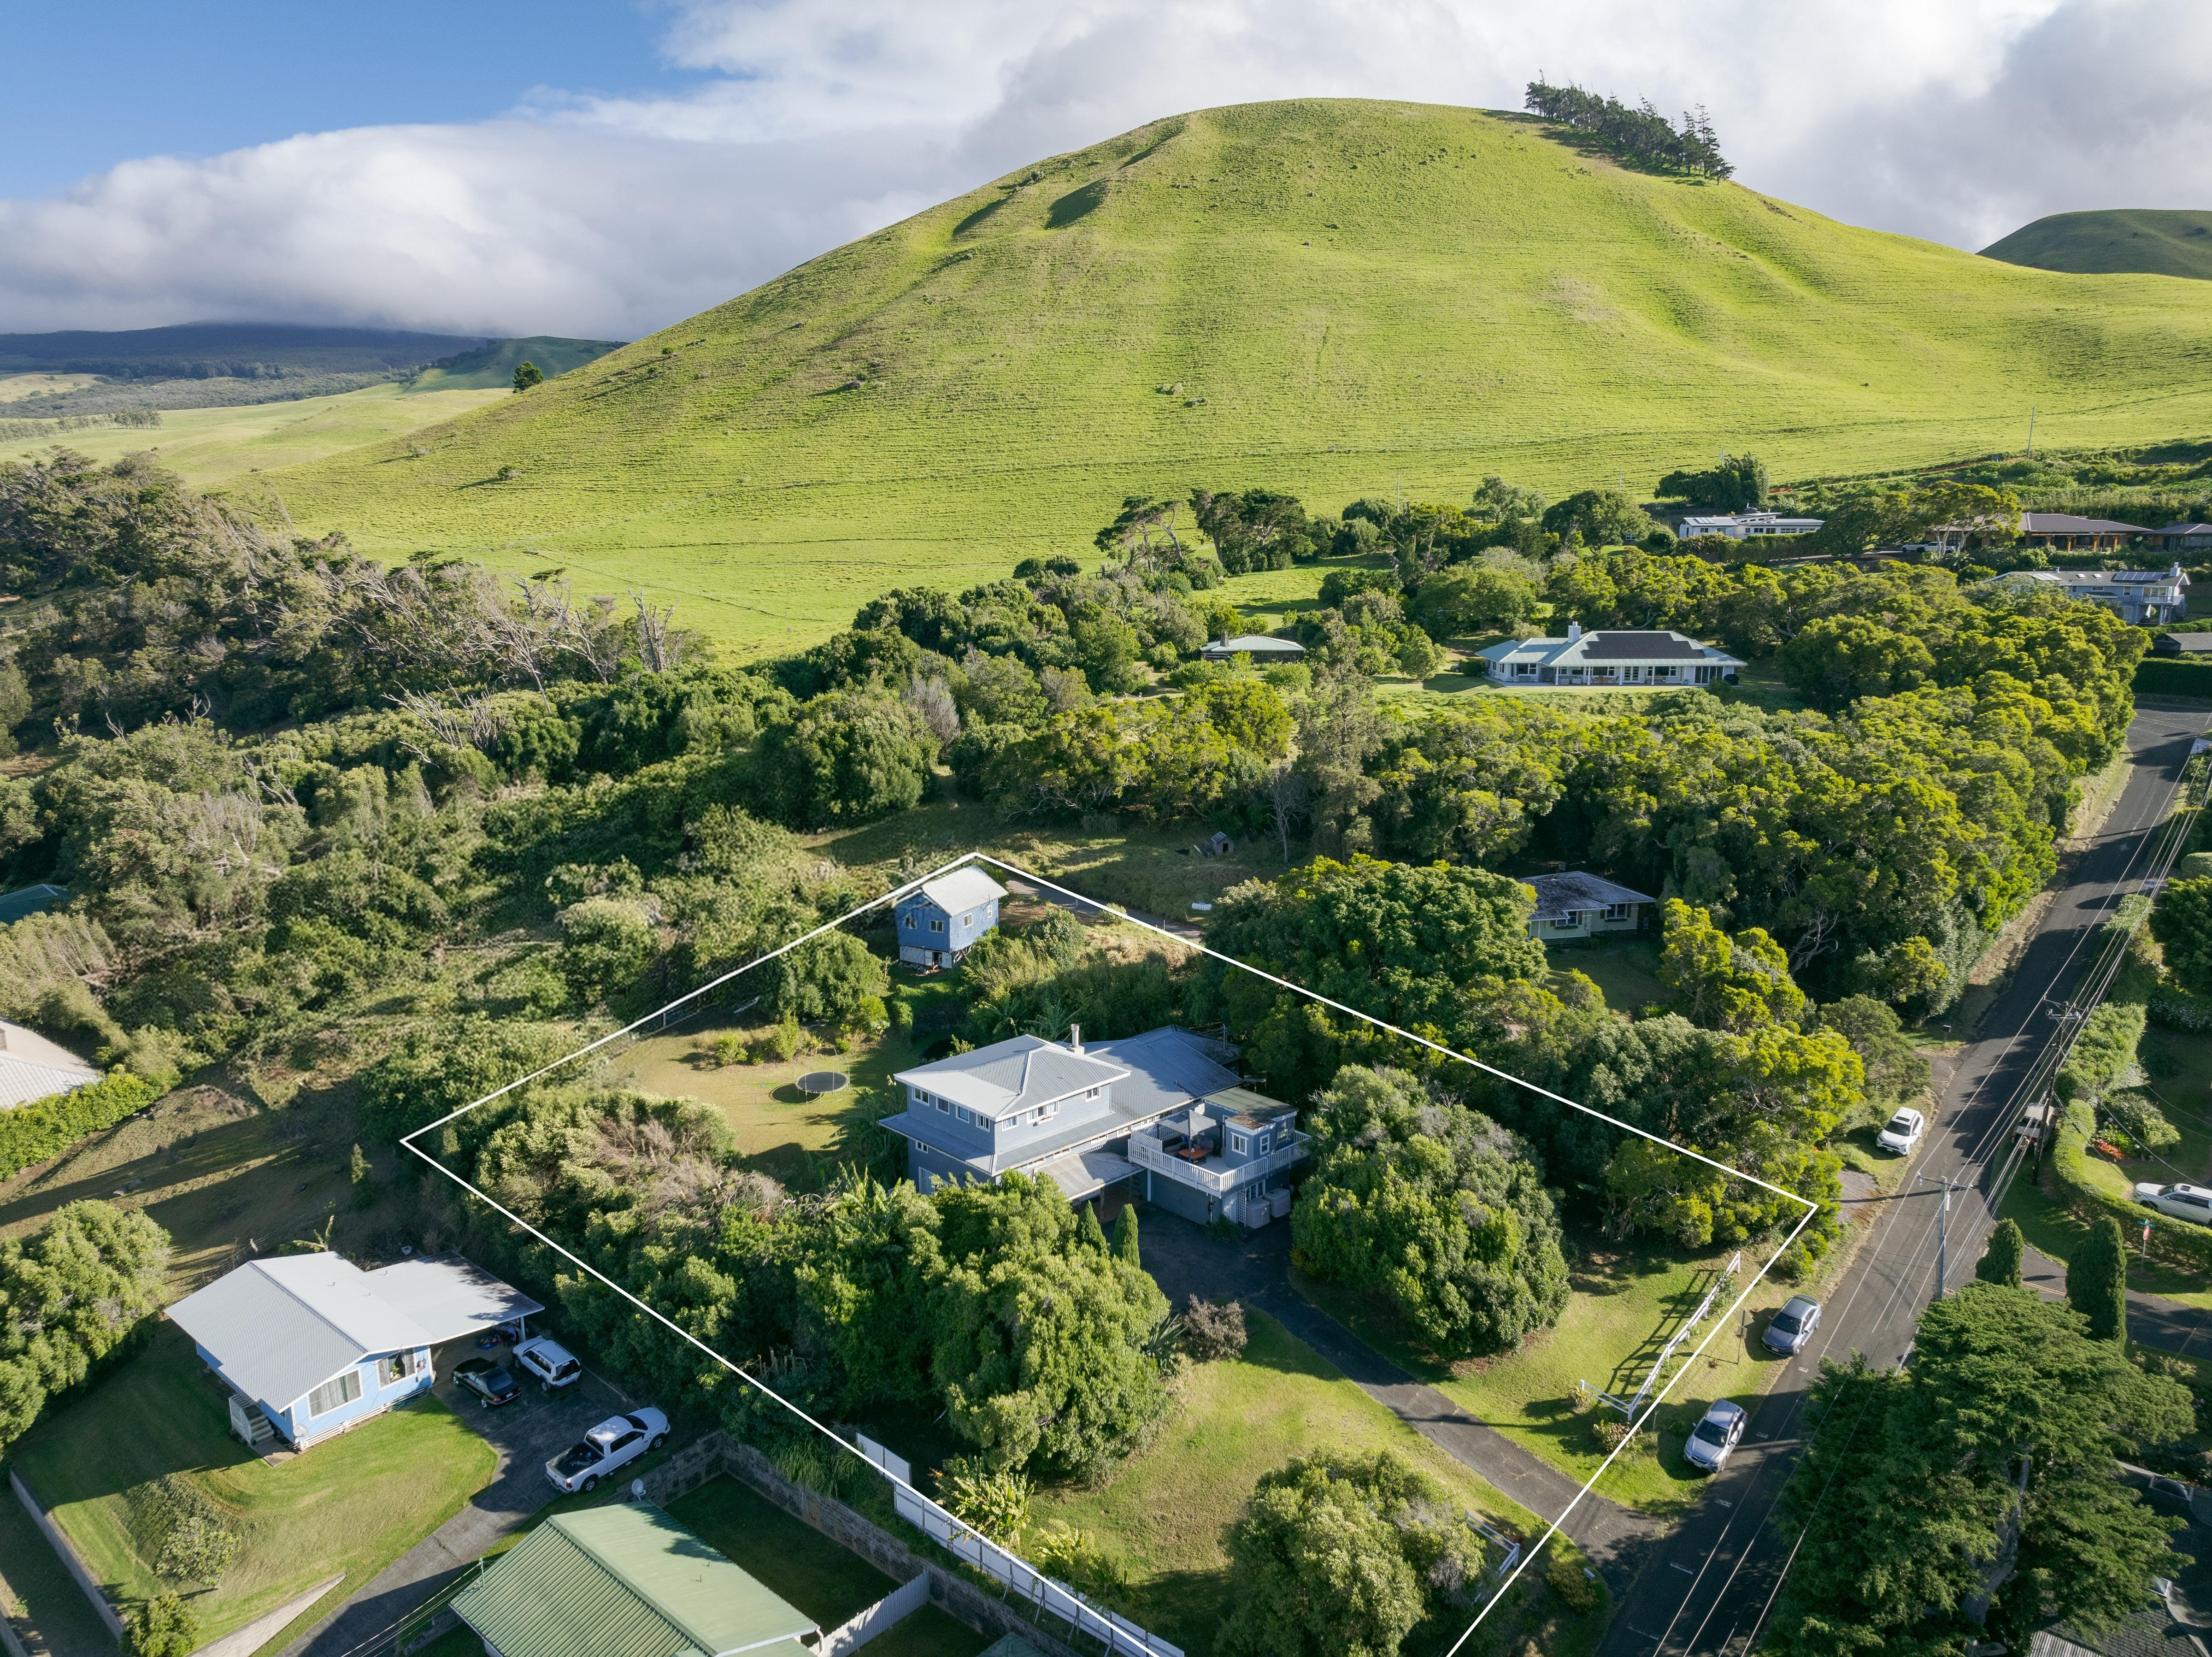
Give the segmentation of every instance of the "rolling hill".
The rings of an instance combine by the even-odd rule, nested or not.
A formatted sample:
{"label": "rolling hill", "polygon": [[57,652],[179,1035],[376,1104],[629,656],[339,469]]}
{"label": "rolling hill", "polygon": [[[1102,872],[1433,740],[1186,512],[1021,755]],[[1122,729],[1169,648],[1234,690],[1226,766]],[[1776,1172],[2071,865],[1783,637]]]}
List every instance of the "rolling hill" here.
{"label": "rolling hill", "polygon": [[425,368],[409,381],[410,393],[511,387],[514,374],[522,362],[532,361],[547,378],[567,373],[618,349],[622,342],[590,340],[539,336],[487,341],[482,345]]}
{"label": "rolling hill", "polygon": [[2014,265],[2057,271],[2094,274],[2144,273],[2203,279],[2212,278],[2212,210],[2105,210],[2058,214],[2037,220],[1982,250],[1982,256]]}
{"label": "rolling hill", "polygon": [[388,556],[441,549],[518,570],[562,566],[588,590],[640,589],[744,652],[805,643],[846,624],[861,600],[902,581],[964,583],[1046,548],[1082,553],[1127,493],[1272,484],[1330,510],[1367,493],[1455,500],[1493,471],[1554,493],[1621,477],[1632,489],[1719,450],[1756,449],[1784,476],[1930,460],[2017,446],[2033,401],[2042,442],[2115,442],[2212,429],[2212,294],[2155,277],[2063,277],[1842,224],[1743,187],[1631,172],[1556,140],[1528,118],[1433,106],[1317,100],[1222,108],[1173,118],[1015,173],[846,247],[545,386],[424,431],[255,479],[280,489],[294,519]]}

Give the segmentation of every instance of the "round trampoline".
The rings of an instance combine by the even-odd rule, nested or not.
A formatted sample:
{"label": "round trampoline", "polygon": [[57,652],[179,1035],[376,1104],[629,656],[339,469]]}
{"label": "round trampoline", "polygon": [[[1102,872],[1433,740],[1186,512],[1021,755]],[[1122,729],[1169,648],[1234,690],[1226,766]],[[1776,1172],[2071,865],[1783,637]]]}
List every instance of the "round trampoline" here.
{"label": "round trampoline", "polygon": [[820,1070],[802,1075],[794,1083],[800,1092],[810,1096],[817,1096],[833,1093],[845,1089],[849,1084],[849,1077],[844,1073],[834,1070]]}

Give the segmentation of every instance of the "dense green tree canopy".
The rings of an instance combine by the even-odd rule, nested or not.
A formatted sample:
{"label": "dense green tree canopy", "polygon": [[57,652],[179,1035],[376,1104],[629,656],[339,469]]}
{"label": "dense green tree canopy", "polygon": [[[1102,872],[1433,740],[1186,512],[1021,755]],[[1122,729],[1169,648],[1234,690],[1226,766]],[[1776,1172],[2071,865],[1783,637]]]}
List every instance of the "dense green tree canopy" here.
{"label": "dense green tree canopy", "polygon": [[1301,1268],[1318,1276],[1382,1289],[1437,1352],[1450,1356],[1509,1349],[1534,1330],[1553,1321],[1567,1302],[1568,1283],[1555,1207],[1535,1161],[1518,1138],[1455,1101],[1436,1096],[1411,1074],[1353,1065],[1345,1067],[1315,1100],[1306,1121],[1316,1141],[1315,1162],[1293,1211],[1293,1233]]}

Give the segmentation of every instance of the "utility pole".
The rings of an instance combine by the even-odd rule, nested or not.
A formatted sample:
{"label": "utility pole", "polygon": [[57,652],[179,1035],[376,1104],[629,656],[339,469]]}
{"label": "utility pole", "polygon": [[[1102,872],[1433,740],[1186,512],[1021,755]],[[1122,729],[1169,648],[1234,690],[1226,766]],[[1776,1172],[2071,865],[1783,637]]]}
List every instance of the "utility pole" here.
{"label": "utility pole", "polygon": [[1948,1175],[1939,1180],[1925,1175],[1916,1176],[1916,1183],[1940,1186],[1943,1193],[1938,1222],[1939,1264],[1936,1300],[1940,1301],[1943,1298],[1948,1284],[1948,1252],[1947,1221],[1953,1191],[1956,1187],[1954,1179]]}
{"label": "utility pole", "polygon": [[2033,459],[2033,443],[2035,413],[2034,406],[2031,405],[2027,438],[2027,458]]}

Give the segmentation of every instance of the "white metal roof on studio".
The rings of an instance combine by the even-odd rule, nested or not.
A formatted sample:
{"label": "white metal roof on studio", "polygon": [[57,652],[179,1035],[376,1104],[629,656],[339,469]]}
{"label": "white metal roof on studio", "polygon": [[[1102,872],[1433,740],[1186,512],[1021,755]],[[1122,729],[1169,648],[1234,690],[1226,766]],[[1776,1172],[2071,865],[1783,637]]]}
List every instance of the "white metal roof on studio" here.
{"label": "white metal roof on studio", "polygon": [[1492,662],[1531,662],[1558,667],[1591,665],[1716,665],[1741,667],[1746,664],[1717,647],[1705,644],[1669,630],[1595,630],[1585,632],[1577,629],[1564,637],[1545,637],[1502,642],[1475,653],[1480,659]]}
{"label": "white metal roof on studio", "polygon": [[73,1053],[32,1031],[7,1020],[0,1020],[0,1109],[9,1109],[100,1081],[102,1074],[76,1057]]}
{"label": "white metal roof on studio", "polygon": [[920,889],[922,895],[948,914],[957,915],[1008,895],[1006,890],[979,867],[971,864],[923,884]]}
{"label": "white metal roof on studio", "polygon": [[1125,1067],[1026,1034],[896,1074],[894,1080],[925,1090],[993,1118],[1116,1081],[1129,1075]]}
{"label": "white metal roof on studio", "polygon": [[1304,655],[1305,648],[1296,641],[1268,636],[1246,635],[1211,642],[1202,648],[1201,655],[1221,655],[1240,654],[1279,654]]}
{"label": "white metal roof on studio", "polygon": [[[170,1307],[167,1315],[213,1356],[219,1374],[244,1396],[282,1408],[371,1356],[434,1345],[543,1308],[458,1256],[407,1262],[397,1278],[361,1270],[335,1253],[320,1252],[252,1260]],[[497,1315],[484,1315],[495,1301]]]}

